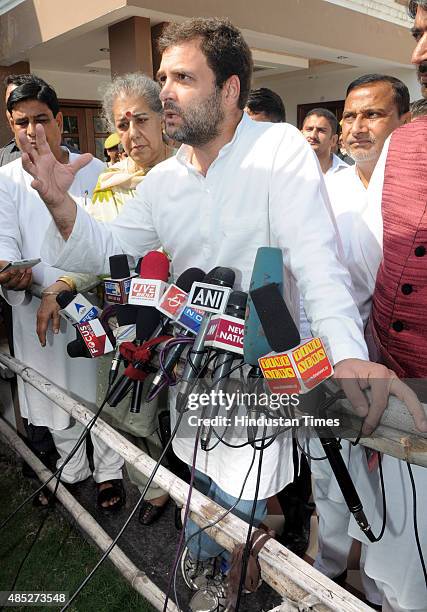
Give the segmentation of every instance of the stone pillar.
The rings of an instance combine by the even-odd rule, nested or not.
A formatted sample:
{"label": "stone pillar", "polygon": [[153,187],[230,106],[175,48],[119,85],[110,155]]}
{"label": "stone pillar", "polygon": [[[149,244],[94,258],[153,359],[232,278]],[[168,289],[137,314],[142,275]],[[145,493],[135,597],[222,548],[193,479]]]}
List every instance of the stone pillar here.
{"label": "stone pillar", "polygon": [[151,37],[150,22],[149,18],[138,17],[132,17],[109,27],[109,45],[110,51],[111,73],[112,77],[130,72],[134,72],[139,71],[151,77],[153,76],[152,63]]}

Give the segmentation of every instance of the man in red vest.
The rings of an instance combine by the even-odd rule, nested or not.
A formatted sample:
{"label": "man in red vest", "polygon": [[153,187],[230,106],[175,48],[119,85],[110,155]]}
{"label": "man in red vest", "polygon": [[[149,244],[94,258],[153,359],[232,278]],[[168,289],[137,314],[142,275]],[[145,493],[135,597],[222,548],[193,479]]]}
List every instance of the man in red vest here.
{"label": "man in red vest", "polygon": [[[384,148],[371,180],[370,201],[363,219],[372,234],[361,232],[359,236],[361,250],[365,253],[367,268],[376,282],[372,300],[372,313],[369,329],[378,358],[402,378],[427,379],[427,181],[427,115],[395,130]],[[383,472],[387,503],[386,526],[382,540],[373,544],[367,543],[356,529],[350,528],[350,534],[366,543],[363,551],[365,573],[374,580],[383,597],[382,611],[419,612],[427,610],[427,575],[426,571],[427,549],[427,469],[383,455]],[[427,99],[427,0],[412,0],[409,4],[410,13],[415,20],[412,33],[417,43],[411,60],[416,66],[423,96]],[[383,514],[378,471],[361,470],[357,485],[363,498],[365,508],[370,508],[368,519],[375,534],[380,532]],[[419,394],[421,401],[427,402],[425,390]],[[371,248],[376,238],[378,249]]]}

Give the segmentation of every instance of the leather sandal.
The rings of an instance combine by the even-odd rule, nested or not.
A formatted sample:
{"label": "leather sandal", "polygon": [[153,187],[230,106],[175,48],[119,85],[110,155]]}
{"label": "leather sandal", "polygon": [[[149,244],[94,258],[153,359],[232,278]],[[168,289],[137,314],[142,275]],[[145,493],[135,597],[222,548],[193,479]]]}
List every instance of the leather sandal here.
{"label": "leather sandal", "polygon": [[144,501],[141,506],[138,519],[140,523],[145,526],[148,526],[157,521],[164,512],[168,504],[168,499],[163,505],[157,506],[152,504],[148,501]]}
{"label": "leather sandal", "polygon": [[[125,505],[126,499],[126,495],[122,479],[113,479],[97,484],[98,489],[97,496],[97,507],[103,512],[107,514],[112,514],[117,512]],[[113,505],[103,506],[102,504],[110,501],[115,498],[119,498]],[[110,484],[113,485],[100,491],[99,486],[103,484]]]}

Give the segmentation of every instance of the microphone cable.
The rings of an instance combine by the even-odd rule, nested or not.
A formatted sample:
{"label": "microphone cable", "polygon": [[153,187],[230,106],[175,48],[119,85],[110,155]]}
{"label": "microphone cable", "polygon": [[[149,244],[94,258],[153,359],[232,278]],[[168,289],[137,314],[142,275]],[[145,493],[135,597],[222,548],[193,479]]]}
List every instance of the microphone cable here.
{"label": "microphone cable", "polygon": [[[101,405],[90,421],[84,427],[75,445],[58,469],[57,468],[47,480],[43,483],[20,504],[0,525],[0,532],[22,508],[42,491],[44,487],[63,471],[63,469],[73,457],[84,441],[95,423],[106,403],[106,399],[105,397]],[[107,390],[107,397],[110,390]]]}
{"label": "microphone cable", "polygon": [[[259,451],[258,467],[255,492],[249,524],[245,546],[242,557],[242,567],[238,589],[235,612],[238,612],[240,608],[241,597],[243,593],[243,589],[245,581],[247,567],[251,546],[252,531],[255,520],[255,513],[258,500],[259,490],[261,477],[264,447],[262,444]],[[264,432],[265,434],[265,427]]]}
{"label": "microphone cable", "polygon": [[137,502],[123,525],[107,549],[103,554],[95,566],[81,583],[65,605],[61,608],[60,612],[65,612],[91,579],[97,570],[108,557],[111,551],[115,546],[120,538],[123,534],[144,499],[147,492],[168,450],[171,445],[180,425],[183,415],[179,413],[177,421],[169,439],[158,460]]}
{"label": "microphone cable", "polygon": [[[191,540],[217,524],[232,512],[240,502],[250,474],[252,470],[255,461],[256,453],[255,448],[254,450],[250,465],[245,475],[239,495],[233,505],[229,508],[215,520],[210,522],[203,527],[201,527],[194,533],[186,539],[184,544],[179,553],[179,557],[173,571],[173,582],[175,601],[179,611],[182,612],[180,607],[176,584],[178,571],[185,549]],[[183,524],[182,534],[183,532],[185,535],[185,525]],[[162,611],[165,612],[165,607]]]}
{"label": "microphone cable", "polygon": [[407,467],[411,483],[413,502],[413,517],[414,533],[418,552],[426,586],[427,589],[427,571],[420,540],[419,536],[417,514],[417,500],[416,487],[412,469],[410,462],[406,462]]}

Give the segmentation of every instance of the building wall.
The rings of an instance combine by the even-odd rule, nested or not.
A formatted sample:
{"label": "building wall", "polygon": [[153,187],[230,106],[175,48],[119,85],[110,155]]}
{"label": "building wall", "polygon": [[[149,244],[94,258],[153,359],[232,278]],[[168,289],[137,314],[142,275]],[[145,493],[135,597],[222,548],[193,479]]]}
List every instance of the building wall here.
{"label": "building wall", "polygon": [[[353,70],[315,75],[313,79],[308,77],[285,78],[277,76],[272,78],[257,79],[254,83],[254,87],[267,87],[277,92],[282,98],[285,104],[288,122],[297,125],[297,105],[302,104],[318,102],[331,101],[344,99],[346,89],[352,80],[365,73],[359,69]],[[408,86],[412,101],[420,98],[420,87],[413,69],[388,69],[382,72],[400,79]]]}
{"label": "building wall", "polygon": [[51,85],[57,93],[58,97],[63,99],[90,100],[101,100],[102,96],[100,89],[104,85],[110,81],[109,77],[96,74],[80,74],[47,70],[41,69],[36,66],[31,66],[31,70]]}

